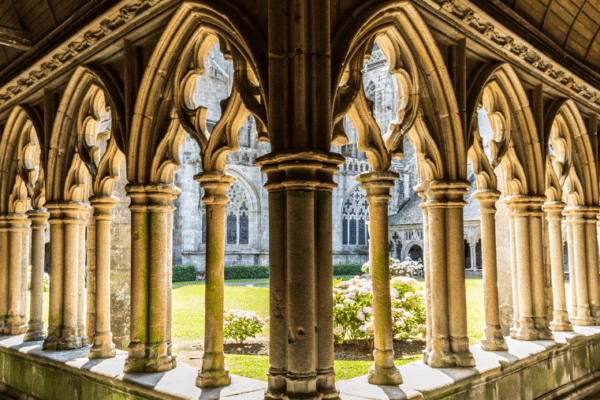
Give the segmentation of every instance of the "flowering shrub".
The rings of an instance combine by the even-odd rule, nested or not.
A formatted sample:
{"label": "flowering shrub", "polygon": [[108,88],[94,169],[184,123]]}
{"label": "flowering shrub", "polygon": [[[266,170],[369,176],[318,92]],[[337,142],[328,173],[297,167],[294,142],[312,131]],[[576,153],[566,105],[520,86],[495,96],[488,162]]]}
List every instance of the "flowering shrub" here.
{"label": "flowering shrub", "polygon": [[[48,274],[44,272],[43,285],[43,291],[48,293],[49,289],[49,283],[50,279],[49,274]],[[28,282],[27,287],[29,291],[31,288],[31,274],[32,270],[30,265],[28,271]]]}
{"label": "flowering shrub", "polygon": [[[391,276],[413,276],[418,275],[422,272],[424,268],[423,264],[417,261],[408,260],[406,261],[401,261],[397,259],[389,258],[390,272]],[[362,271],[366,274],[371,274],[371,265],[369,260],[362,267]]]}
{"label": "flowering shrub", "polygon": [[[372,281],[358,276],[348,281],[335,282],[333,295],[334,333],[335,338],[340,344],[346,339],[365,339],[372,342],[374,335],[374,318]],[[399,338],[416,337],[423,337],[425,332],[425,314],[424,293],[419,288],[416,279],[405,277],[395,277],[390,284],[393,330],[394,336]]]}
{"label": "flowering shrub", "polygon": [[257,334],[262,333],[262,329],[265,323],[254,311],[234,310],[225,310],[224,315],[224,337],[227,339],[239,340],[240,343],[249,338],[255,338]]}

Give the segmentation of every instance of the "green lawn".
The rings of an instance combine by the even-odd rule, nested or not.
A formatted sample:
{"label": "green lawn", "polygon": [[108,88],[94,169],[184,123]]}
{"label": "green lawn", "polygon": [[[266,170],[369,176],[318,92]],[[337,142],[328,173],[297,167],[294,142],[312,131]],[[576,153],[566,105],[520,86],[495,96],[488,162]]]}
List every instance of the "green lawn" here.
{"label": "green lawn", "polygon": [[467,311],[467,329],[469,340],[471,345],[480,342],[483,337],[483,331],[485,323],[484,318],[484,305],[483,296],[482,279],[466,279]]}

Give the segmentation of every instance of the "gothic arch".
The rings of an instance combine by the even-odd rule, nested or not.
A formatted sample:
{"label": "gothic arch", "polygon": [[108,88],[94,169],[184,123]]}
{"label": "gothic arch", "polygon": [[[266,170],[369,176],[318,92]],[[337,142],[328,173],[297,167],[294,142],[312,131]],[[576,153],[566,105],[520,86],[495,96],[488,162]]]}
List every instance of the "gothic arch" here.
{"label": "gothic arch", "polygon": [[567,189],[561,194],[568,198],[571,205],[598,205],[598,179],[596,159],[597,155],[580,113],[573,100],[569,99],[562,99],[554,102],[548,107],[544,124],[544,142],[547,146],[549,140],[554,149],[554,157],[548,152],[546,167],[546,175],[550,177],[548,183],[549,189],[555,189],[546,192],[549,196],[553,195],[558,198],[548,198],[552,201],[560,201],[561,189]]}
{"label": "gothic arch", "polygon": [[[13,107],[5,126],[0,143],[0,165],[1,169],[0,178],[3,184],[0,190],[0,214],[4,215],[17,209],[24,212],[31,207],[36,208],[42,208],[45,202],[45,187],[43,155],[43,127],[40,115],[31,107],[23,105]],[[14,202],[19,202],[18,207]]]}
{"label": "gothic arch", "polygon": [[366,224],[369,220],[369,210],[368,203],[364,194],[364,190],[357,184],[352,187],[344,196],[342,206],[342,212],[341,216],[342,224],[342,245],[353,246],[360,246],[368,244],[368,229]]}
{"label": "gothic arch", "polygon": [[[76,69],[72,76],[60,102],[49,141],[48,164],[47,201],[59,201],[63,200],[84,201],[91,193],[98,194],[104,193],[110,195],[112,191],[112,181],[118,177],[118,167],[124,156],[127,142],[125,124],[123,97],[117,81],[106,70],[91,66],[84,66]],[[111,127],[109,143],[103,155],[98,147],[92,129],[99,127],[103,114],[109,109],[111,114]],[[88,174],[95,178],[92,188]]]}
{"label": "gothic arch", "polygon": [[[387,2],[380,4],[373,0],[365,3],[335,29],[332,44],[332,73],[335,125],[347,112],[359,134],[359,147],[366,152],[372,169],[376,171],[388,170],[392,157],[403,157],[403,135],[407,134],[419,154],[421,180],[466,180],[466,150],[457,102],[447,69],[440,52],[427,26],[411,2]],[[375,39],[390,62],[390,73],[397,78],[399,100],[397,118],[391,123],[387,133],[382,137],[378,127],[369,111],[360,72],[364,58],[371,50]]]}
{"label": "gothic arch", "polygon": [[[265,133],[267,98],[267,65],[263,63],[268,57],[264,52],[266,48],[266,40],[243,12],[230,3],[223,1],[207,5],[202,2],[187,1],[182,4],[171,19],[151,57],[143,77],[133,116],[130,144],[127,154],[128,181],[135,183],[154,182],[172,184],[174,169],[179,165],[178,148],[186,131],[199,143],[202,154],[203,172],[224,171],[225,157],[230,150],[237,150],[237,132],[251,111],[260,126],[259,136]],[[231,95],[225,103],[223,115],[209,135],[205,125],[206,109],[201,107],[197,108],[189,102],[189,87],[195,76],[205,73],[204,59],[217,40],[221,43],[221,51],[234,62],[234,75]]]}
{"label": "gothic arch", "polygon": [[[505,187],[506,195],[543,195],[545,190],[543,151],[526,94],[517,75],[508,63],[501,63],[482,66],[470,80],[471,84],[468,89],[467,110],[467,128],[469,155],[473,164],[479,189],[497,189],[493,170],[496,166],[501,165],[506,183]],[[494,138],[490,143],[491,165],[484,152],[478,130],[477,111],[482,104],[488,113],[494,132]]]}

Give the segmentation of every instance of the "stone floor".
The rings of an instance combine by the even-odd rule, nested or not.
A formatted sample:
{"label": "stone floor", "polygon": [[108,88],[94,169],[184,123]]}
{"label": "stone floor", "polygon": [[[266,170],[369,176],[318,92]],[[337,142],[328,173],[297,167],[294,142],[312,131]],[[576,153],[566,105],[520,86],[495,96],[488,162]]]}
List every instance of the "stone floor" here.
{"label": "stone floor", "polygon": [[[591,336],[598,338],[600,334],[600,327],[576,327],[576,333],[565,333],[555,332],[556,342],[548,341],[522,342],[507,338],[509,352],[483,352],[479,345],[470,346],[477,364],[472,368],[433,369],[419,361],[404,365],[399,367],[404,380],[403,384],[398,387],[375,386],[368,384],[366,375],[337,383],[343,400],[385,400],[418,399],[435,397],[453,387],[458,387],[465,383],[474,384],[484,382],[501,371],[507,371],[519,364],[534,362],[550,355],[547,350],[554,352],[566,347],[568,342],[586,339]],[[62,369],[70,370],[70,367],[92,377],[110,381],[128,387],[135,387],[143,392],[154,393],[159,397],[186,400],[197,399],[208,400],[227,398],[229,400],[256,400],[263,399],[266,382],[237,376],[232,376],[232,386],[220,389],[202,390],[194,385],[199,369],[184,363],[179,363],[177,369],[164,373],[126,374],[122,371],[127,353],[120,350],[115,358],[106,360],[91,360],[87,358],[89,347],[71,351],[49,352],[41,350],[42,342],[22,342],[22,336],[0,336],[0,348],[13,350],[33,358],[39,358],[56,365],[63,364]],[[1,365],[0,378],[5,378],[6,370]],[[588,388],[579,398],[592,395]],[[503,399],[495,394],[494,399]],[[71,370],[71,374],[78,374]]]}

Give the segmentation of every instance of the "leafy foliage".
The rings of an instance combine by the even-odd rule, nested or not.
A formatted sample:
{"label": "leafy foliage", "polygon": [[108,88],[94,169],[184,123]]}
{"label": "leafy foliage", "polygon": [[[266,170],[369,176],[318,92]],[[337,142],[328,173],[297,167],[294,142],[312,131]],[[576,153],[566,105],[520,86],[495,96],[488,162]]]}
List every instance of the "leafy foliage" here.
{"label": "leafy foliage", "polygon": [[269,266],[261,266],[257,265],[251,266],[235,265],[237,266],[227,266],[224,268],[225,280],[238,279],[264,279],[269,278]]}
{"label": "leafy foliage", "polygon": [[257,334],[262,333],[262,327],[266,324],[254,311],[234,310],[225,310],[223,326],[224,332],[224,337],[227,339],[232,339],[237,340],[241,343],[248,338],[255,338]]}
{"label": "leafy foliage", "polygon": [[191,265],[173,265],[173,271],[172,282],[187,282],[196,280],[196,271],[195,266]]}

